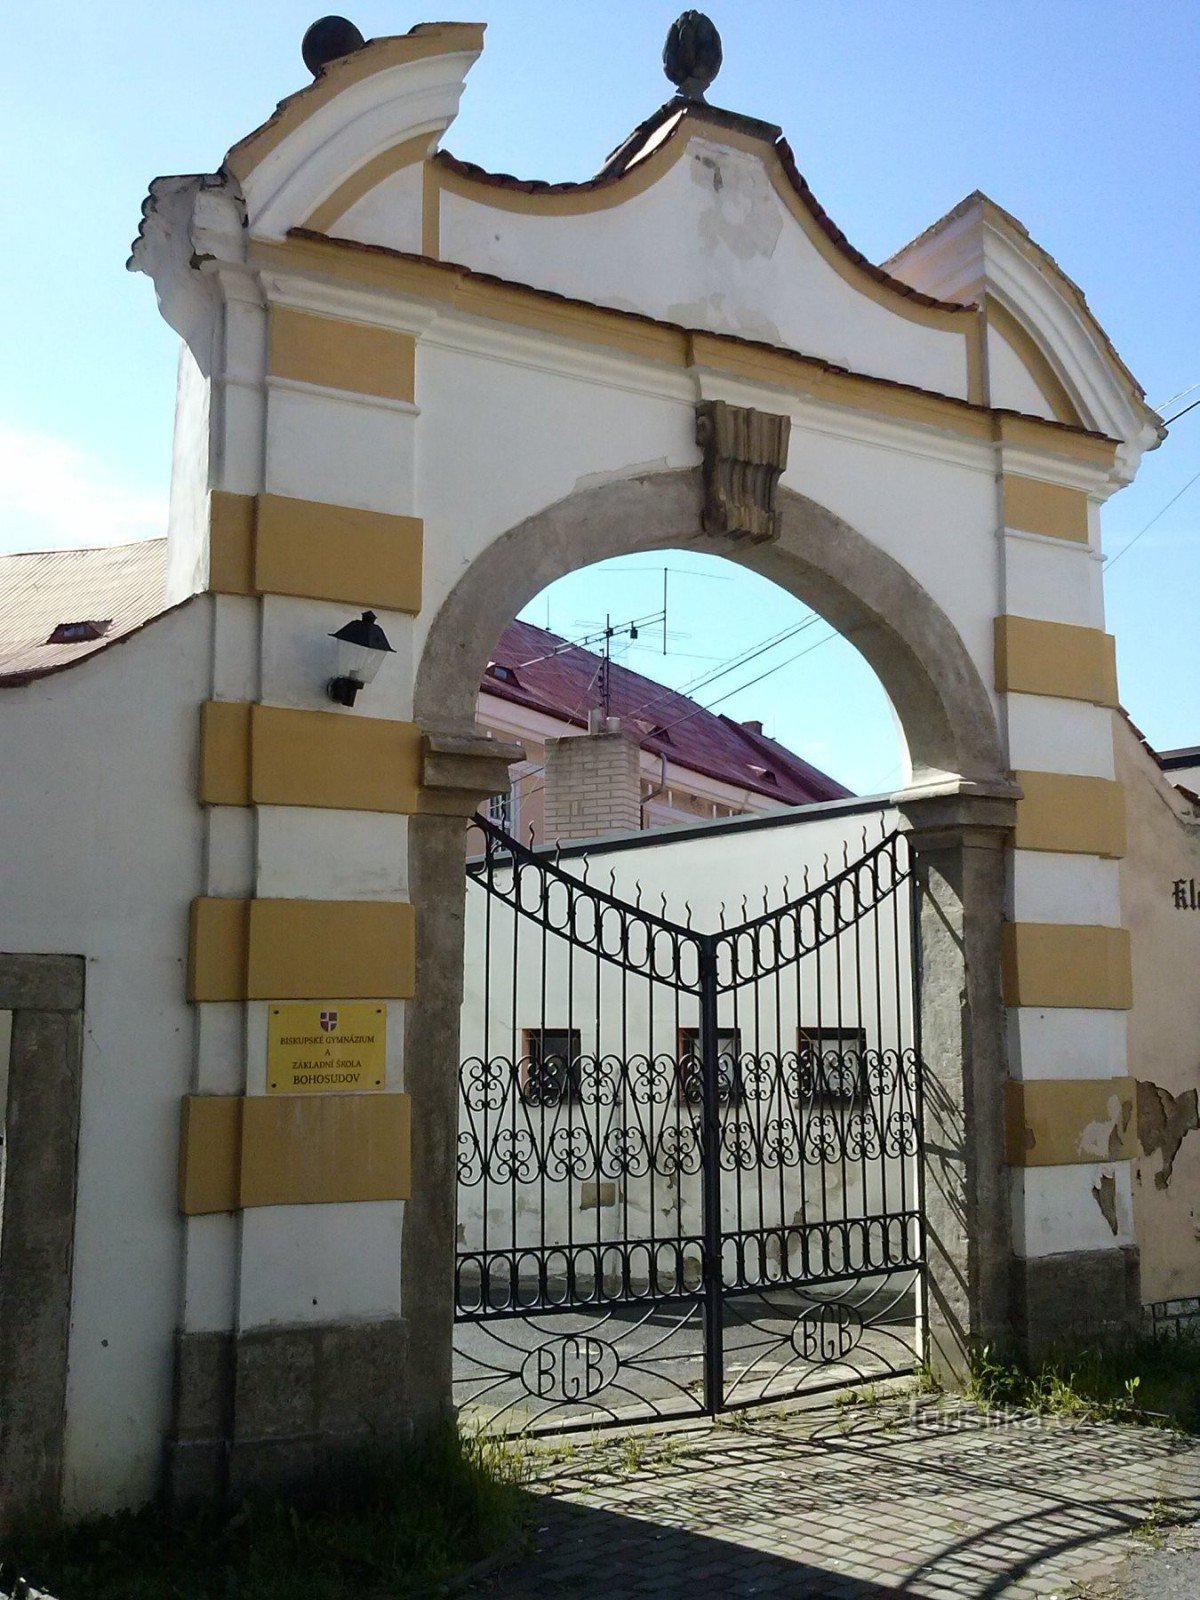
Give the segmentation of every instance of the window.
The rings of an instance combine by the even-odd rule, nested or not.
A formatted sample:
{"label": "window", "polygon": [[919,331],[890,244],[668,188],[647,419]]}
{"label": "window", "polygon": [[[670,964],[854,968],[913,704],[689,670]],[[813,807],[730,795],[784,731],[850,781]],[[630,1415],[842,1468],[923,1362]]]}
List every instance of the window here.
{"label": "window", "polygon": [[519,804],[517,791],[514,787],[502,793],[491,796],[488,801],[488,820],[511,836],[516,837],[519,824]]}
{"label": "window", "polygon": [[[741,1070],[741,1044],[740,1029],[718,1028],[718,1098],[721,1105],[735,1104],[742,1099]],[[679,1037],[678,1079],[680,1096],[691,1105],[700,1105],[703,1099],[703,1069],[700,1057],[700,1034],[698,1028],[682,1028]]]}
{"label": "window", "polygon": [[866,1048],[865,1030],[853,1027],[801,1027],[799,1031],[798,1053],[801,1098],[844,1103],[854,1100],[863,1088],[863,1059]]}
{"label": "window", "polygon": [[108,632],[112,625],[112,619],[104,620],[87,620],[72,622],[64,622],[57,625],[45,643],[49,644],[66,644],[78,642],[88,642],[100,639]]}
{"label": "window", "polygon": [[580,1032],[576,1029],[542,1029],[524,1029],[524,1049],[520,1069],[520,1092],[522,1100],[531,1105],[552,1106],[569,1102],[577,1094],[579,1086]]}

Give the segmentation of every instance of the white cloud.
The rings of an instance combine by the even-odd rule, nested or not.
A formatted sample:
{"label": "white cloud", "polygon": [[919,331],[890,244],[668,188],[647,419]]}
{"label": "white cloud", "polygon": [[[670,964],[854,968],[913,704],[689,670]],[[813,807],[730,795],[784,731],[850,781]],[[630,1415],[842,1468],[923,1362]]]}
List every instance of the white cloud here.
{"label": "white cloud", "polygon": [[164,492],[127,481],[104,460],[67,440],[29,431],[0,421],[0,550],[10,551],[105,545],[165,534],[167,523],[167,497]]}

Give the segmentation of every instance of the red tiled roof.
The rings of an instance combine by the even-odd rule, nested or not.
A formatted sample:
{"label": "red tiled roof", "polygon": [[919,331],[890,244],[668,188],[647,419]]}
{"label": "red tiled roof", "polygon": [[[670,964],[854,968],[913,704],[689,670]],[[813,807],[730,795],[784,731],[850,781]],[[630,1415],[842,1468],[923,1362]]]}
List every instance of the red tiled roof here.
{"label": "red tiled roof", "polygon": [[[844,798],[852,792],[771,738],[722,714],[708,711],[687,697],[614,662],[610,667],[610,714],[622,718],[627,730],[637,734],[644,749],[667,758],[668,763],[771,798],[785,806]],[[535,625],[517,620],[506,629],[480,688],[486,693],[578,727],[586,727],[588,711],[601,705],[598,685],[601,657]]]}

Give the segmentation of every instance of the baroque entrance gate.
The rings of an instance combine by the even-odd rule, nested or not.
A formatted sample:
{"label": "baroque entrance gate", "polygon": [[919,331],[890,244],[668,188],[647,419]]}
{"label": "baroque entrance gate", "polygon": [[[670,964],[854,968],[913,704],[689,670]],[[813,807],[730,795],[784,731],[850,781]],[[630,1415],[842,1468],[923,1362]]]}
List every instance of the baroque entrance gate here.
{"label": "baroque entrance gate", "polygon": [[814,887],[721,912],[717,932],[694,928],[689,905],[676,921],[664,895],[655,908],[591,880],[588,859],[531,849],[476,816],[468,860],[467,997],[462,1018],[455,1318],[455,1401],[480,1421],[506,1431],[709,1414],[913,1369],[925,1246],[921,1193],[921,1069],[915,994],[914,883],[906,837],[893,832]]}

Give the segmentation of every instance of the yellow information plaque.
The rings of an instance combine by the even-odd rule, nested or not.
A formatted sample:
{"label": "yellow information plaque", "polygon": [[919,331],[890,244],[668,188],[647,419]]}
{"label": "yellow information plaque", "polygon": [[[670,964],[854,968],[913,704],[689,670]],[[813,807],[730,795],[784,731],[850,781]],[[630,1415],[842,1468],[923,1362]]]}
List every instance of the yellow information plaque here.
{"label": "yellow information plaque", "polygon": [[269,1020],[267,1089],[272,1093],[338,1092],[386,1089],[386,1005],[331,1002],[271,1005]]}

